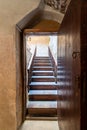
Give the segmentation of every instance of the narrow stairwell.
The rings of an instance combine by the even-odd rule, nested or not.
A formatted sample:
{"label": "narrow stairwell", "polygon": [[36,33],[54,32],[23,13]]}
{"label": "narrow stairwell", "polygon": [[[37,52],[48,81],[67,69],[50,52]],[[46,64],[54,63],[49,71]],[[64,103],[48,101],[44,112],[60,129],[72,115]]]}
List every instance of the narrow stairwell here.
{"label": "narrow stairwell", "polygon": [[52,67],[52,62],[50,57],[34,57],[32,67],[32,73],[31,82],[29,84],[29,89],[30,87],[28,94],[28,98],[29,100],[27,106],[29,116],[34,116],[39,117],[43,116],[44,117],[56,117],[57,115],[57,91],[56,86],[57,86],[55,81],[54,70],[53,65]]}

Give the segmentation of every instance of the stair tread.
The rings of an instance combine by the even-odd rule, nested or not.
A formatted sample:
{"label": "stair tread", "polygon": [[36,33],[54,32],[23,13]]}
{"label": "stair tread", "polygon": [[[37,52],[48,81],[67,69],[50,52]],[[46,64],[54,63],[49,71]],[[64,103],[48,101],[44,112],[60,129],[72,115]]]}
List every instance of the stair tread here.
{"label": "stair tread", "polygon": [[35,56],[35,58],[41,57],[42,58],[46,57],[44,58],[48,57],[47,58],[50,56]]}
{"label": "stair tread", "polygon": [[31,72],[36,73],[46,73],[47,72],[52,73],[54,71],[45,71],[47,70],[43,71],[39,71],[41,70],[35,71],[35,70]]}
{"label": "stair tread", "polygon": [[58,81],[57,83],[53,82],[32,82],[28,85],[50,85],[61,86],[59,87],[64,86],[70,86],[70,82],[66,81],[65,82],[63,81]]}
{"label": "stair tread", "polygon": [[54,68],[51,66],[33,66],[33,68]]}
{"label": "stair tread", "polygon": [[57,90],[30,90],[29,93],[29,95],[57,95]]}
{"label": "stair tread", "polygon": [[53,76],[33,76],[31,77],[36,79],[39,78],[56,78]]}
{"label": "stair tread", "polygon": [[[36,64],[43,64],[42,62],[40,63],[36,62],[38,63],[33,63]],[[51,65],[50,61],[49,63],[45,63],[44,61],[44,64],[50,64]]]}
{"label": "stair tread", "polygon": [[30,85],[58,85],[54,82],[31,82]]}
{"label": "stair tread", "polygon": [[43,108],[50,108],[48,109],[53,108],[57,108],[57,101],[28,101],[27,106],[27,108],[40,108],[38,109]]}

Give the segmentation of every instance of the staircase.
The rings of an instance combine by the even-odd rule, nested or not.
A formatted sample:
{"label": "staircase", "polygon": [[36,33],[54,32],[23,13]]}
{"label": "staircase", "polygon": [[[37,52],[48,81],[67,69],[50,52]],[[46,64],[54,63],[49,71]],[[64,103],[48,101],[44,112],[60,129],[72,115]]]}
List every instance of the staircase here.
{"label": "staircase", "polygon": [[54,71],[54,67],[53,69],[51,58],[49,57],[34,57],[32,67],[32,73],[31,82],[29,84],[29,89],[30,87],[28,94],[28,98],[29,100],[27,104],[28,115],[32,117],[32,116],[39,117],[56,117],[57,115],[57,91],[56,86],[57,86],[55,82]]}

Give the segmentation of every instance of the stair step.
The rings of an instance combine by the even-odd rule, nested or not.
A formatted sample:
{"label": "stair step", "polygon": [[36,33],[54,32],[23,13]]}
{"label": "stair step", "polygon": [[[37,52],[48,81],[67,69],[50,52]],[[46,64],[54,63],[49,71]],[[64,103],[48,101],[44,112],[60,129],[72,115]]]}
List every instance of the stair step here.
{"label": "stair step", "polygon": [[49,57],[35,57],[34,60],[51,60],[51,58]]}
{"label": "stair step", "polygon": [[54,85],[30,85],[30,90],[56,90],[58,88]]}
{"label": "stair step", "polygon": [[31,69],[35,70],[53,70],[53,67],[45,66],[36,66]]}
{"label": "stair step", "polygon": [[34,59],[33,63],[51,63],[51,61],[49,60],[36,60]]}
{"label": "stair step", "polygon": [[65,81],[61,82],[61,81],[56,82],[58,83],[52,82],[32,82],[29,84],[30,90],[62,90],[60,89],[66,90],[67,88],[65,87],[70,86],[70,83]]}
{"label": "stair step", "polygon": [[29,94],[29,100],[36,101],[54,101],[52,100],[56,101],[57,99],[57,90],[30,90],[28,96]]}
{"label": "stair step", "polygon": [[48,56],[37,56],[34,58],[51,58]]}
{"label": "stair step", "polygon": [[29,95],[57,95],[57,90],[30,90],[29,93]]}
{"label": "stair step", "polygon": [[34,63],[33,66],[51,66],[51,63]]}
{"label": "stair step", "polygon": [[57,108],[57,101],[42,101],[44,102],[40,101],[28,101],[27,108]]}
{"label": "stair step", "polygon": [[39,116],[37,115],[42,116],[44,115],[45,116],[50,116],[57,115],[57,101],[29,101],[27,105],[29,115],[32,115]]}
{"label": "stair step", "polygon": [[32,76],[32,82],[47,82],[45,81],[50,82],[51,82],[55,81],[55,77],[53,76]]}
{"label": "stair step", "polygon": [[53,71],[32,71],[32,75],[35,76],[53,76]]}
{"label": "stair step", "polygon": [[30,85],[58,85],[54,82],[31,82]]}

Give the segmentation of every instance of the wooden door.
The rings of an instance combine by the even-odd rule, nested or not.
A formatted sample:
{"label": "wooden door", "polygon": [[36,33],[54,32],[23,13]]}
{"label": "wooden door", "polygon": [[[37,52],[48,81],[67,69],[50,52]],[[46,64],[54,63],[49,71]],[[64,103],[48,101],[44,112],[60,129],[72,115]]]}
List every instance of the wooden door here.
{"label": "wooden door", "polygon": [[[80,130],[80,120],[81,116],[80,101],[80,88],[81,90],[80,81],[80,71],[81,66],[80,57],[80,1],[78,0],[75,1],[71,0],[71,2],[68,8],[62,23],[60,29],[60,35],[61,35],[62,33],[62,37],[66,37],[65,38],[62,42],[61,40],[61,36],[60,36],[59,37],[59,43],[58,43],[60,47],[60,52],[63,53],[64,51],[61,52],[62,48],[65,47],[65,53],[61,59],[61,60],[63,59],[62,63],[64,63],[64,69],[65,81],[63,81],[62,91],[65,93],[62,93],[62,100],[60,103],[60,112],[59,125],[61,130]],[[60,88],[61,86],[61,81],[63,80],[60,80]],[[79,2],[79,6],[78,4]]]}

